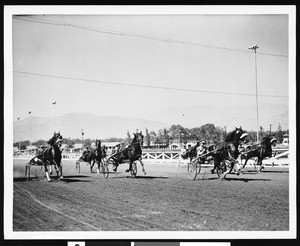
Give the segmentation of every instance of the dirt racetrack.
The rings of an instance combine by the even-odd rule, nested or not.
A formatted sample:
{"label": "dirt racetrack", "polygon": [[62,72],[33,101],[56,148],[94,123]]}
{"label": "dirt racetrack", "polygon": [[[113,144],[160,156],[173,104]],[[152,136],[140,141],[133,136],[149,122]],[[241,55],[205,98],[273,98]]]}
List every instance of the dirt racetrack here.
{"label": "dirt racetrack", "polygon": [[64,180],[57,180],[55,176],[51,182],[47,182],[40,167],[33,167],[31,171],[33,179],[27,182],[24,177],[24,170],[25,160],[14,160],[13,228],[14,231],[284,231],[289,230],[289,175],[288,168],[266,168],[259,174],[253,172],[252,166],[243,175],[228,174],[226,180],[218,179],[217,174],[209,174],[210,168],[202,168],[201,173],[194,182],[188,179],[186,167],[175,164],[145,164],[147,175],[142,174],[139,164],[137,178],[132,178],[125,170],[128,164],[122,164],[119,168],[117,173],[110,173],[108,179],[97,173],[90,173],[86,163],[81,163],[81,173],[77,174],[75,168],[75,161],[63,161]]}

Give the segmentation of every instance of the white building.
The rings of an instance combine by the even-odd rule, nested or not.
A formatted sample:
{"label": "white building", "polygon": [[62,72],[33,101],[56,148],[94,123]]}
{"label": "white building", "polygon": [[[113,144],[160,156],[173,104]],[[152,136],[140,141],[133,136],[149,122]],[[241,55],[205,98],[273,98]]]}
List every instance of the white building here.
{"label": "white building", "polygon": [[289,145],[289,134],[284,134],[283,136],[283,140],[282,145]]}

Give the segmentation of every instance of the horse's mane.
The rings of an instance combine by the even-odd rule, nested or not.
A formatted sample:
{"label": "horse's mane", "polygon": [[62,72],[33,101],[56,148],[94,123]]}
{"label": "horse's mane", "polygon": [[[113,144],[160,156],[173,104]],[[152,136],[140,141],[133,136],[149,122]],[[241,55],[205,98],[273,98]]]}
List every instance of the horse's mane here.
{"label": "horse's mane", "polygon": [[96,143],[95,144],[97,149],[100,148],[101,148],[101,140],[96,140]]}
{"label": "horse's mane", "polygon": [[[268,136],[264,136],[261,141],[261,143],[270,143],[270,142],[273,137],[272,135],[266,135]],[[268,140],[270,141],[267,141]]]}
{"label": "horse's mane", "polygon": [[261,140],[261,143],[265,142],[266,140],[270,139],[270,138],[269,134],[268,136],[264,136]]}
{"label": "horse's mane", "polygon": [[140,135],[143,140],[143,138],[144,136],[140,133],[136,133],[135,135],[134,133],[134,138],[132,139],[131,144],[133,144],[139,142],[138,139],[138,135]]}
{"label": "horse's mane", "polygon": [[228,134],[226,137],[225,142],[232,142],[233,141],[234,133],[236,131],[233,131],[229,133]]}

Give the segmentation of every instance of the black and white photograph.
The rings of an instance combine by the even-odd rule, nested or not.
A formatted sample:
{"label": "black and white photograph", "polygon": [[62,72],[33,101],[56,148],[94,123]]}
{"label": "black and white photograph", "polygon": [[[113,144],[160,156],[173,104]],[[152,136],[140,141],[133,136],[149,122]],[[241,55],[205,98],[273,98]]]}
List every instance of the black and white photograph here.
{"label": "black and white photograph", "polygon": [[39,6],[4,6],[4,235],[5,239],[242,239],[296,238],[296,6],[254,6]]}

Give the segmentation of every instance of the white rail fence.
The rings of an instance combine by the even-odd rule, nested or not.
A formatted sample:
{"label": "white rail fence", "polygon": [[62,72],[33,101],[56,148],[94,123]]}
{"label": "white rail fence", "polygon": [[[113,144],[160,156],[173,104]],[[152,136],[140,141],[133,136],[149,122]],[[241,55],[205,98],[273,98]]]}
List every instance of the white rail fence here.
{"label": "white rail fence", "polygon": [[[181,158],[180,154],[180,150],[172,149],[143,149],[142,158],[144,163],[154,163],[152,164],[159,163],[176,163],[180,165],[183,164],[187,164],[190,160],[185,160]],[[286,149],[277,149],[279,148],[273,150],[273,157],[269,158],[263,160],[263,164],[266,166],[279,167],[289,167],[289,150],[285,148]],[[78,160],[82,153],[63,153],[63,160]],[[34,157],[34,155],[20,155],[18,156],[14,156],[14,159],[30,159]],[[255,160],[249,160],[247,164],[252,165],[255,163]]]}

